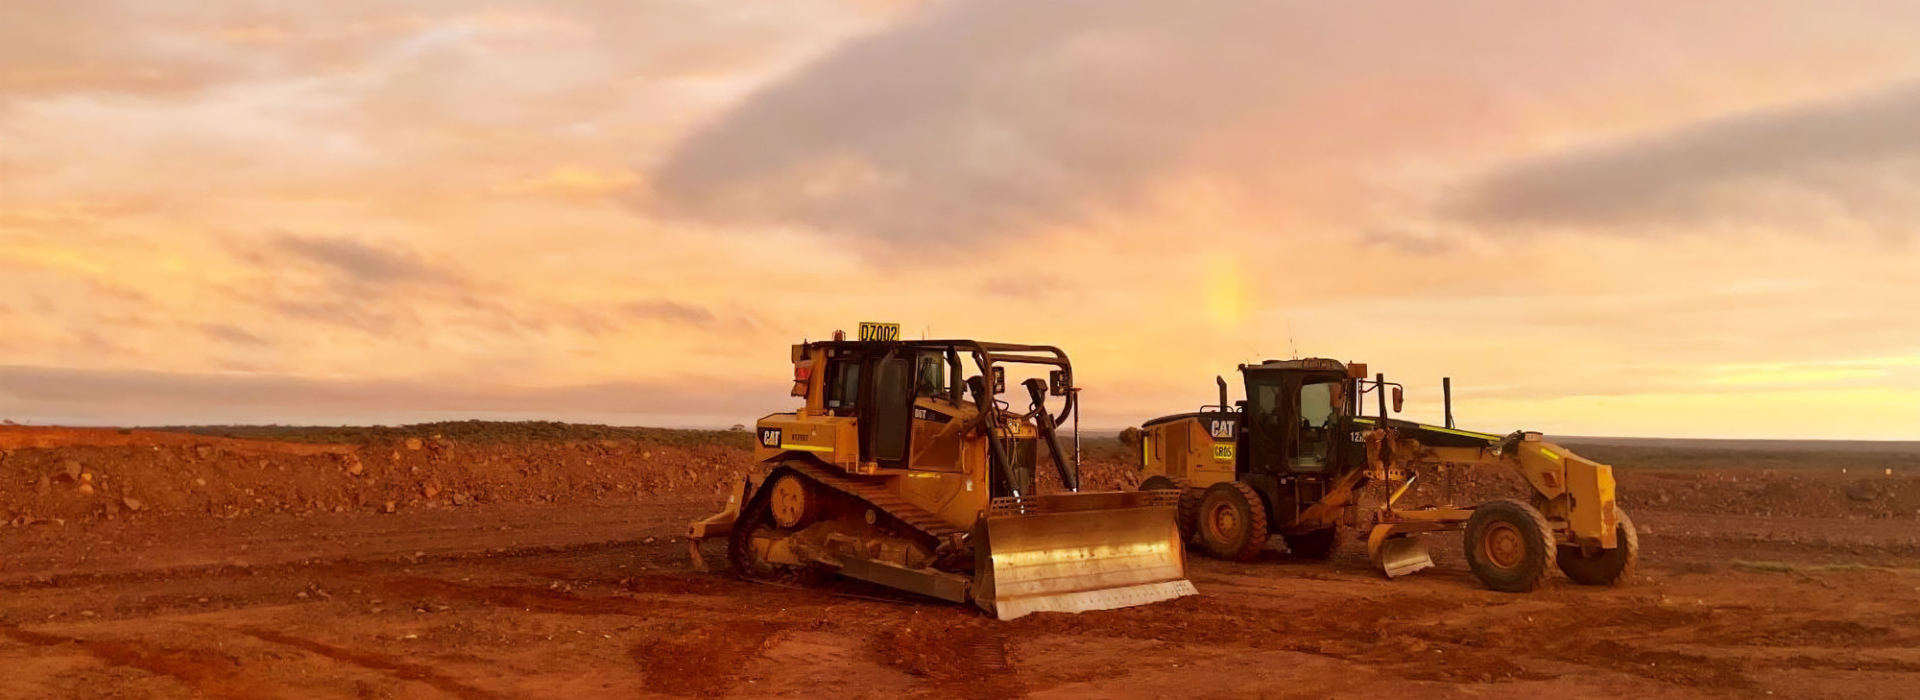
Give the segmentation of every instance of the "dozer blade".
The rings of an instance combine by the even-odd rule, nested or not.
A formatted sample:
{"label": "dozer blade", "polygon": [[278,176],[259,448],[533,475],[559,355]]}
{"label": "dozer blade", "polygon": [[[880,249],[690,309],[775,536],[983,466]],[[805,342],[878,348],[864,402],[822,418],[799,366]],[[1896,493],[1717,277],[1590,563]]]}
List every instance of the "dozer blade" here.
{"label": "dozer blade", "polygon": [[1178,491],[1062,494],[995,499],[984,522],[984,542],[978,544],[974,597],[977,603],[1004,621],[1043,611],[1074,613],[1142,605],[1198,593],[1185,576],[1183,549],[1176,521]]}
{"label": "dozer blade", "polygon": [[1368,545],[1369,555],[1374,565],[1389,579],[1410,574],[1433,567],[1434,563],[1424,541],[1418,534],[1399,531],[1392,525],[1378,525],[1370,535]]}

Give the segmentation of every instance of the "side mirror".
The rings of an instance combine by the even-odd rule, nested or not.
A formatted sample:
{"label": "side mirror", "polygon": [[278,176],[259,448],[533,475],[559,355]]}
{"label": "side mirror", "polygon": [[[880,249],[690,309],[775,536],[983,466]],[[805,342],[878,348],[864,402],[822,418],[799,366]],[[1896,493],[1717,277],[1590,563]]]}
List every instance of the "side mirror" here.
{"label": "side mirror", "polygon": [[1395,386],[1392,390],[1392,400],[1393,410],[1396,414],[1402,412],[1404,404],[1403,387]]}
{"label": "side mirror", "polygon": [[1004,367],[994,367],[992,370],[993,377],[992,388],[992,392],[995,396],[1006,392],[1006,375]]}
{"label": "side mirror", "polygon": [[1066,396],[1069,392],[1070,387],[1064,370],[1052,370],[1049,375],[1049,380],[1050,392],[1052,396],[1059,397]]}

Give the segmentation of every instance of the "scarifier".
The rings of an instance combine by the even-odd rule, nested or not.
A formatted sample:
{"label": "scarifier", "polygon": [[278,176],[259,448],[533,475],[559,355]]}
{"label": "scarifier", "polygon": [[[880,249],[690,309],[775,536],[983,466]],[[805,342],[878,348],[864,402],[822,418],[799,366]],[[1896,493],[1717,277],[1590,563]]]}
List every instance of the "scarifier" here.
{"label": "scarifier", "polygon": [[[1366,366],[1310,357],[1240,366],[1248,399],[1229,406],[1226,379],[1218,378],[1219,404],[1145,422],[1140,445],[1144,477],[1140,489],[1181,494],[1181,528],[1210,556],[1249,560],[1265,547],[1271,535],[1280,535],[1294,555],[1325,560],[1340,546],[1346,526],[1369,526],[1368,555],[1389,579],[1432,567],[1421,534],[1463,529],[1466,555],[1472,572],[1491,589],[1520,593],[1540,587],[1556,567],[1579,584],[1604,585],[1629,580],[1638,556],[1637,532],[1616,502],[1613,468],[1581,457],[1531,431],[1504,436],[1454,429],[1448,383],[1445,425],[1427,425],[1389,417],[1388,396],[1396,413],[1402,408],[1404,388],[1377,374],[1369,381]],[[1522,475],[1532,491],[1526,499],[1493,501],[1473,507],[1402,508],[1397,505],[1423,472],[1502,468]],[[1366,515],[1357,506],[1362,487],[1384,484],[1384,503]],[[1363,416],[1364,393],[1377,397],[1378,415]]]}
{"label": "scarifier", "polygon": [[[754,456],[765,472],[740,484],[723,512],[693,523],[688,536],[696,567],[706,568],[699,545],[705,539],[727,537],[729,566],[742,577],[767,580],[812,579],[825,572],[957,602],[972,602],[1003,620],[1041,611],[1076,612],[1140,605],[1196,593],[1185,577],[1183,545],[1176,524],[1177,493],[1080,492],[1078,466],[1062,448],[1057,429],[1077,410],[1071,363],[1059,348],[961,340],[901,340],[898,325],[862,323],[857,341],[836,332],[834,340],[793,345],[794,396],[805,398],[805,407],[758,421]],[[1048,373],[1022,382],[1029,408],[1018,413],[1002,400],[1009,365]],[[1038,494],[1036,472],[1041,453],[1058,473],[1064,493]],[[1062,399],[1057,416],[1046,405],[1049,395]]]}

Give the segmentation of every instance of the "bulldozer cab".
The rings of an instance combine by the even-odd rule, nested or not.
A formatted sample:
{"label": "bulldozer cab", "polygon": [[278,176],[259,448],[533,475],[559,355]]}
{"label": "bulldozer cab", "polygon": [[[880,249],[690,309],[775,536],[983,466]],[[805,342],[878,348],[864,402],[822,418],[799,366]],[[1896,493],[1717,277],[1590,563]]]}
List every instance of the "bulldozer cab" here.
{"label": "bulldozer cab", "polygon": [[[959,340],[868,340],[813,343],[795,347],[796,393],[806,395],[811,413],[853,419],[858,431],[856,461],[886,469],[961,472],[966,435],[984,436],[991,469],[988,491],[991,497],[1031,495],[1035,491],[1037,460],[1041,441],[1068,490],[1077,490],[1077,465],[1069,464],[1055,429],[1069,419],[1075,407],[1070,362],[1059,348]],[[1007,392],[1008,367],[1029,367],[1028,373],[1045,372],[1047,379],[1029,378],[1013,402],[999,398]]]}
{"label": "bulldozer cab", "polygon": [[1364,462],[1364,445],[1352,439],[1351,419],[1354,413],[1356,384],[1345,365],[1331,359],[1273,361],[1240,367],[1246,382],[1247,399],[1243,417],[1245,445],[1241,471],[1277,475],[1337,473],[1347,467]]}
{"label": "bulldozer cab", "polygon": [[914,405],[920,397],[915,373],[923,354],[904,348],[895,348],[863,343],[828,350],[829,358],[826,363],[826,396],[822,397],[823,407],[831,415],[856,418],[859,429],[859,450],[863,460],[891,468],[908,468],[913,433]]}

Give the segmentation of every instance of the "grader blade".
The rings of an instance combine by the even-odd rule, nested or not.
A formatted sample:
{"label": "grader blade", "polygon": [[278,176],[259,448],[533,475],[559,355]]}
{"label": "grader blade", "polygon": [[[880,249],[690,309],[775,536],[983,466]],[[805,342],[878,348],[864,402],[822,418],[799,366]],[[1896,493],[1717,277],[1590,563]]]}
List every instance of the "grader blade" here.
{"label": "grader blade", "polygon": [[994,499],[975,548],[979,558],[973,596],[979,605],[1005,621],[1036,612],[1080,612],[1142,605],[1198,593],[1185,577],[1184,554],[1176,520],[1178,492],[1113,492],[1064,494]]}
{"label": "grader blade", "polygon": [[1368,550],[1371,561],[1389,579],[1410,574],[1433,567],[1434,563],[1424,541],[1417,532],[1411,533],[1400,530],[1392,525],[1381,525],[1375,527],[1369,538]]}

